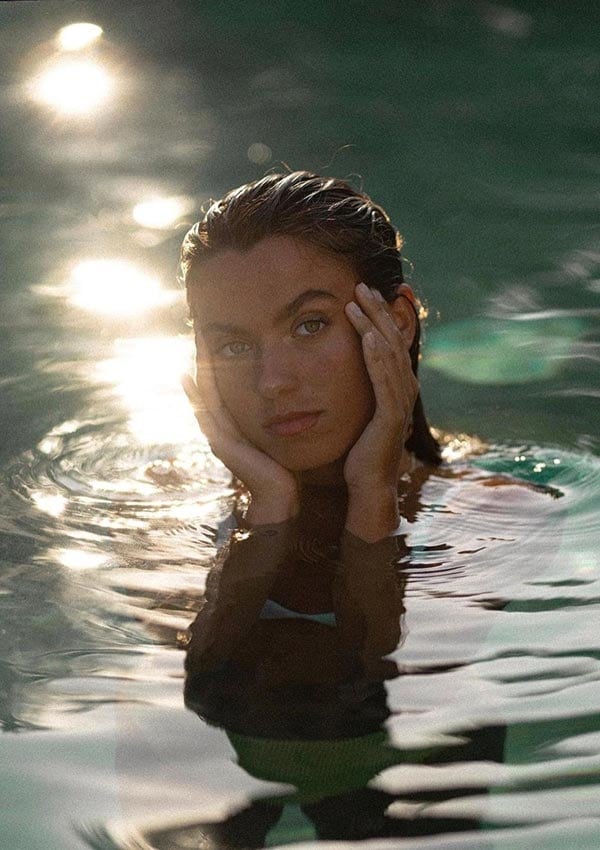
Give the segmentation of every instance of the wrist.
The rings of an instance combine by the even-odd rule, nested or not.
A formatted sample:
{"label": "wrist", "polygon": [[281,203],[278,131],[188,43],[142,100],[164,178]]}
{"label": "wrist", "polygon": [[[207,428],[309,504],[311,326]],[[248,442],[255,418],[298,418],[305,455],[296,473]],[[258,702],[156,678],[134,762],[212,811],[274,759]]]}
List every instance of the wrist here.
{"label": "wrist", "polygon": [[382,486],[369,490],[362,490],[356,494],[349,490],[348,507],[345,526],[348,531],[356,537],[368,542],[375,542],[394,533],[398,528],[400,521],[397,492],[396,487],[390,485]]}
{"label": "wrist", "polygon": [[287,492],[285,493],[271,493],[267,495],[251,494],[251,500],[245,518],[246,523],[249,527],[283,523],[296,517],[299,512],[299,498],[297,492]]}

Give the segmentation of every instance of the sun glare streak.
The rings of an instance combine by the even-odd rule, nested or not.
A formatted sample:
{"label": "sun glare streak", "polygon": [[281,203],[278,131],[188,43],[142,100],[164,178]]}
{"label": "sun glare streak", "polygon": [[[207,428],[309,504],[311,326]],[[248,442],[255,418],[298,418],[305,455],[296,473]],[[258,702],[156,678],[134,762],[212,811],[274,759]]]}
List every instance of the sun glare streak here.
{"label": "sun glare streak", "polygon": [[113,90],[114,84],[110,75],[100,64],[90,59],[75,58],[57,60],[46,66],[32,83],[32,93],[35,99],[65,115],[85,115],[99,108],[107,99]]}
{"label": "sun glare streak", "polygon": [[129,262],[118,260],[90,260],[79,261],[72,269],[68,286],[71,303],[86,310],[106,315],[121,316],[134,315],[173,300],[174,294],[163,289],[159,280],[147,274]]}
{"label": "sun glare streak", "polygon": [[184,337],[170,336],[149,337],[117,340],[115,344],[115,357],[97,364],[95,377],[114,385],[129,409],[129,429],[139,442],[146,445],[187,443],[198,438],[200,433],[180,384],[180,375],[191,368],[193,361],[193,340]]}
{"label": "sun glare streak", "polygon": [[57,36],[57,41],[60,48],[65,51],[76,51],[86,48],[99,39],[103,32],[102,27],[89,23],[79,22],[61,28]]}
{"label": "sun glare streak", "polygon": [[190,208],[189,199],[178,197],[155,197],[139,203],[134,206],[132,213],[134,220],[143,227],[155,229],[170,229]]}

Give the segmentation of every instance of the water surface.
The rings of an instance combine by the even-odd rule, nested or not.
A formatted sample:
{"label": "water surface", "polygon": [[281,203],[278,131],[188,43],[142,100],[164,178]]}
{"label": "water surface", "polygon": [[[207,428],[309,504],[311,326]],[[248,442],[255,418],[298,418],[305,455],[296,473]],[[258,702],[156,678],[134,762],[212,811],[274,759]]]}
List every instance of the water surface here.
{"label": "water surface", "polygon": [[[271,845],[316,840],[316,829],[294,788],[242,767],[229,735],[183,706],[184,633],[199,606],[214,550],[212,531],[231,509],[229,475],[207,450],[179,389],[178,375],[191,359],[191,342],[175,271],[179,238],[207,198],[282,163],[357,177],[388,209],[405,236],[414,286],[430,306],[421,376],[429,418],[447,433],[479,435],[485,451],[459,437],[447,450],[456,469],[481,468],[535,484],[492,489],[433,475],[407,513],[403,637],[393,657],[402,675],[385,682],[387,763],[369,782],[370,801],[390,798],[389,818],[409,837],[425,817],[432,834],[405,838],[406,848],[597,848],[600,843],[600,759],[598,601],[599,488],[598,433],[598,74],[595,11],[579,4],[375,3],[367,14],[360,3],[246,4],[234,14],[217,4],[50,2],[1,4],[2,107],[5,118],[0,377],[0,696],[2,797],[1,844],[16,850],[204,846],[242,812],[286,804],[280,820],[268,833]],[[54,38],[59,28],[79,20],[97,22],[105,33],[89,55],[111,75],[113,89],[101,107],[79,115],[34,99],[28,86],[45,62],[58,60]],[[502,760],[492,761],[482,742],[502,739]],[[457,834],[444,826],[462,819],[477,825]],[[170,198],[166,209],[137,206]]]}

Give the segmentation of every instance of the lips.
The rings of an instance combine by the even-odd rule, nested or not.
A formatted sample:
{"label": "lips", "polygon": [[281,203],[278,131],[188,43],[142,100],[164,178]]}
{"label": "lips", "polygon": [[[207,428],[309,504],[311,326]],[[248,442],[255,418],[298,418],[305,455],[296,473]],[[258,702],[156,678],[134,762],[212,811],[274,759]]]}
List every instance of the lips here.
{"label": "lips", "polygon": [[321,411],[294,411],[287,414],[271,418],[265,425],[266,429],[273,435],[283,437],[289,437],[304,433],[313,427],[321,415]]}

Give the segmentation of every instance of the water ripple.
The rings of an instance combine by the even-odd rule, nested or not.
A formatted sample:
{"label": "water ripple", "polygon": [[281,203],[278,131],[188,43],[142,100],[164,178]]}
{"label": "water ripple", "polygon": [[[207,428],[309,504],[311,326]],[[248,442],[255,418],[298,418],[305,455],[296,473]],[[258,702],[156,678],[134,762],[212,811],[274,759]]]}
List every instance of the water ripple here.
{"label": "water ripple", "polygon": [[[136,448],[129,435],[114,423],[99,421],[64,423],[47,434],[34,449],[18,457],[4,472],[5,495],[29,506],[29,512],[20,507],[19,525],[22,530],[54,536],[58,527],[64,531],[72,530],[99,539],[134,530],[148,530],[150,523],[166,523],[172,533],[174,526],[195,522],[207,516],[207,508],[227,492],[230,475],[212,456],[205,444],[198,442],[190,446],[152,445]],[[42,520],[43,514],[52,519]]]}

